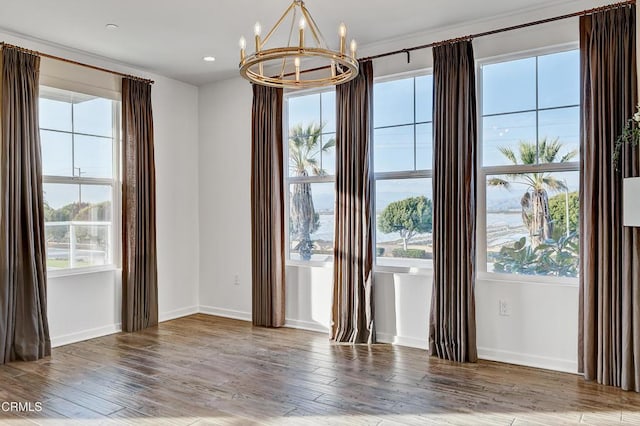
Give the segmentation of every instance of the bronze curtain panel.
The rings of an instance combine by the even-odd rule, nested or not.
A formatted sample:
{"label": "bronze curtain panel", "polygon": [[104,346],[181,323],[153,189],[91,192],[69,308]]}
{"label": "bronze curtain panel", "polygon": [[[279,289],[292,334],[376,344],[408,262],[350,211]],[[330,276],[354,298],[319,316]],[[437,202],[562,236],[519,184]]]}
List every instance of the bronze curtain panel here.
{"label": "bronze curtain panel", "polygon": [[284,170],[282,121],[283,93],[282,89],[257,85],[253,85],[252,130],[252,166],[251,189],[252,224],[252,321],[255,326],[282,327],[285,321],[285,270],[284,265],[285,251],[284,190],[283,174]]}
{"label": "bronze curtain panel", "polygon": [[475,362],[477,358],[474,289],[475,284],[476,172],[477,129],[475,67],[472,41],[461,42],[434,47],[434,115],[433,234],[434,272],[429,331],[429,350],[431,355],[458,362]]}
{"label": "bronze curtain panel", "polygon": [[639,176],[640,168],[637,150],[626,148],[621,158],[620,171],[616,171],[612,159],[615,141],[628,119],[633,115],[637,99],[635,15],[634,5],[598,13],[580,18],[580,34],[582,105],[581,128],[582,149],[581,156],[581,209],[580,213],[581,243],[579,327],[579,370],[587,379],[629,390],[640,391],[640,228],[622,227],[622,177]]}
{"label": "bronze curtain panel", "polygon": [[39,130],[39,75],[40,57],[5,46],[2,50],[1,112],[0,217],[0,364],[17,360],[26,361],[36,360],[50,355],[51,347],[47,317],[47,281],[41,153]]}
{"label": "bronze curtain panel", "polygon": [[370,160],[371,156],[372,103],[373,87],[373,68],[370,60],[359,63],[360,73],[354,80],[337,86],[336,91],[337,120],[336,157],[336,190],[333,301],[331,339],[338,343],[375,343],[375,335],[372,286],[372,266],[373,252],[371,210],[372,185]]}
{"label": "bronze curtain panel", "polygon": [[122,78],[123,176],[122,199],[122,252],[123,260],[122,283],[122,329],[128,332],[136,331],[158,324],[156,221],[156,195],[153,122],[151,95],[151,84],[133,79]]}

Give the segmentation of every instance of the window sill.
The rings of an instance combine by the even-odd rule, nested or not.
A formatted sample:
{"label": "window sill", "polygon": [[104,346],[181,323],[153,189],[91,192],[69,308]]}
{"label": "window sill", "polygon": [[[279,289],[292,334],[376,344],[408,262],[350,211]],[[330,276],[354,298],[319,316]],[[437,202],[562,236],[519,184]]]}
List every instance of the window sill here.
{"label": "window sill", "polygon": [[529,275],[504,274],[489,272],[478,272],[476,282],[481,281],[488,281],[506,284],[548,285],[551,286],[579,287],[579,278],[557,277]]}
{"label": "window sill", "polygon": [[113,265],[106,265],[104,266],[99,266],[89,267],[70,269],[65,269],[47,270],[47,278],[57,278],[71,276],[92,274],[99,273],[117,271],[121,269]]}
{"label": "window sill", "polygon": [[380,265],[374,265],[374,273],[398,273],[412,275],[425,276],[429,276],[433,274],[433,270],[432,266],[402,266]]}
{"label": "window sill", "polygon": [[311,261],[292,260],[288,260],[284,263],[286,267],[292,266],[295,267],[318,268],[333,269],[333,261],[317,261],[309,260]]}
{"label": "window sill", "polygon": [[[433,274],[433,269],[431,265],[418,267],[412,266],[400,266],[378,265],[373,265],[373,273],[402,273],[412,275],[429,276]],[[317,268],[329,269],[333,268],[333,261],[309,261],[287,260],[284,266],[288,267]]]}

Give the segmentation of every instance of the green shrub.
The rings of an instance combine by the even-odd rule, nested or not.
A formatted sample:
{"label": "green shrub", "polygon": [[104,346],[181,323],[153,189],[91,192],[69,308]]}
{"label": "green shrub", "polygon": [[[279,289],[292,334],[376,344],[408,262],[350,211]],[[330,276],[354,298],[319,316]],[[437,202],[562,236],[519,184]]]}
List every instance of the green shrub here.
{"label": "green shrub", "polygon": [[405,250],[401,248],[397,248],[392,251],[393,257],[410,258],[423,259],[427,259],[427,254],[425,250],[419,249],[409,249]]}
{"label": "green shrub", "polygon": [[385,248],[383,247],[377,247],[376,250],[376,256],[379,257],[383,256],[385,252]]}
{"label": "green shrub", "polygon": [[568,197],[569,209],[569,233],[577,232],[579,221],[579,192],[572,192],[568,194],[569,195],[562,193],[549,198],[549,209],[554,228],[553,240],[559,240],[561,236],[566,235],[566,221],[567,199]]}
{"label": "green shrub", "polygon": [[525,236],[510,246],[503,246],[498,254],[492,256],[495,260],[493,272],[530,275],[541,275],[565,277],[577,277],[579,265],[579,243],[577,233],[573,233],[568,236],[563,236],[556,240],[548,240],[538,246],[534,247],[527,243]]}

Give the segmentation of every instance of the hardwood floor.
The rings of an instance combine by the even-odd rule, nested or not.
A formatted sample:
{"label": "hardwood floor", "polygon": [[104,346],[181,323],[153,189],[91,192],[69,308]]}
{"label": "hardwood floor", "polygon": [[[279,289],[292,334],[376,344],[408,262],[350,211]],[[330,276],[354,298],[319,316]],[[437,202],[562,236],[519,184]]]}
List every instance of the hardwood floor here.
{"label": "hardwood floor", "polygon": [[481,425],[544,424],[640,424],[640,395],[586,382],[579,376],[483,361],[476,364],[459,365],[431,358],[422,350],[382,345],[352,347],[331,345],[326,335],[298,330],[253,328],[249,323],[203,315],[196,315],[164,323],[141,333],[113,335],[54,349],[51,358],[31,363],[14,363],[0,367],[0,402],[40,402],[43,410],[28,412],[0,412],[0,424],[93,424],[204,425],[287,424],[296,425],[341,424],[368,425],[431,424]]}

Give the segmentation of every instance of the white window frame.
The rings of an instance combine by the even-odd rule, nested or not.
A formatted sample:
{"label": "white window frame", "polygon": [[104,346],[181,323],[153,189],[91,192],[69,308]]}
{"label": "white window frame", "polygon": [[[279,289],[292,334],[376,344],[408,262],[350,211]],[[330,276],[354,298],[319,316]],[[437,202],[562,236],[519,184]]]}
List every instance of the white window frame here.
{"label": "white window frame", "polygon": [[[121,267],[121,242],[119,237],[121,233],[121,194],[122,189],[121,177],[121,101],[114,96],[104,96],[104,93],[100,94],[93,93],[82,85],[59,87],[53,84],[45,84],[41,87],[48,87],[91,96],[95,96],[112,101],[112,178],[96,178],[76,176],[68,177],[43,175],[43,184],[57,184],[90,185],[110,186],[112,196],[111,205],[110,260],[109,264],[103,265],[58,269],[47,269],[47,276],[52,277],[59,277],[86,274],[107,271],[113,271]],[[70,132],[48,129],[39,127],[39,130],[54,131],[73,135],[82,133],[73,132],[73,128]]]}
{"label": "white window frame", "polygon": [[[284,95],[283,110],[283,149],[284,153],[283,164],[284,171],[283,176],[284,181],[285,221],[285,266],[312,267],[323,267],[327,268],[333,266],[333,260],[322,261],[314,260],[305,261],[303,260],[291,259],[290,238],[289,232],[290,210],[290,193],[289,189],[291,184],[300,183],[334,183],[334,207],[335,205],[335,187],[336,175],[314,176],[301,177],[289,176],[289,106],[289,99],[318,94],[320,95],[320,119],[322,123],[322,94],[336,90],[330,87],[325,87],[320,89],[314,89],[290,91],[286,91]],[[320,135],[330,134],[334,132],[327,132]]]}
{"label": "white window frame", "polygon": [[[476,61],[477,95],[478,151],[477,160],[477,186],[476,251],[477,273],[479,280],[484,280],[515,283],[560,284],[571,286],[578,286],[579,277],[557,277],[542,275],[526,275],[491,272],[487,271],[486,206],[486,182],[487,176],[515,173],[544,172],[580,172],[580,160],[569,163],[552,163],[527,166],[519,165],[491,166],[483,166],[483,150],[484,146],[483,133],[483,66],[499,63],[565,52],[578,49],[579,45],[575,43],[562,44],[497,56]],[[542,111],[580,106],[579,104],[550,108],[538,108],[538,86],[536,88],[536,109],[532,110],[509,112],[508,114],[524,112],[536,112],[536,117]],[[536,58],[536,86],[538,71]],[[536,133],[538,130],[538,118],[536,118]]]}
{"label": "white window frame", "polygon": [[377,182],[384,180],[421,179],[425,178],[429,179],[433,179],[433,163],[431,169],[423,170],[383,172],[375,172],[375,165],[374,149],[375,145],[375,129],[382,129],[400,127],[414,125],[414,167],[415,169],[417,159],[416,152],[416,126],[419,124],[426,124],[431,123],[433,128],[433,114],[430,121],[422,122],[416,122],[416,115],[417,111],[415,78],[424,76],[433,75],[433,68],[427,68],[425,69],[417,70],[376,77],[374,80],[374,85],[380,83],[405,79],[413,78],[414,83],[413,94],[414,98],[413,107],[413,122],[387,126],[375,127],[374,116],[371,117],[372,123],[372,128],[370,156],[370,163],[373,170],[373,180],[371,202],[371,210],[373,213],[373,230],[372,234],[373,242],[373,255],[374,259],[373,266],[374,272],[391,273],[401,273],[421,275],[432,273],[433,267],[433,259],[422,260],[419,265],[411,265],[412,259],[406,258],[406,265],[399,266],[383,265],[378,264],[377,247],[376,199]]}

